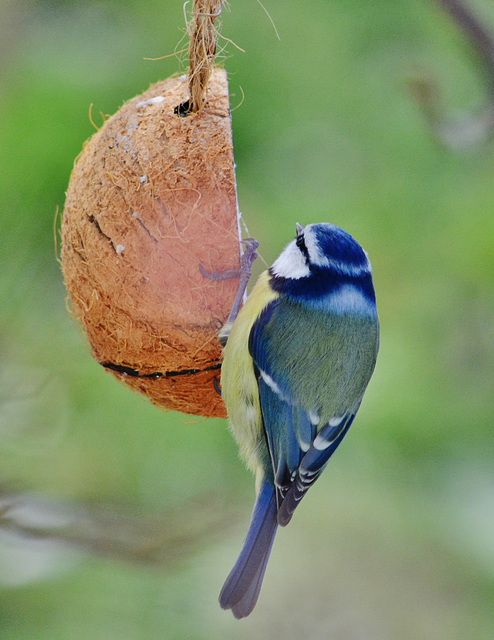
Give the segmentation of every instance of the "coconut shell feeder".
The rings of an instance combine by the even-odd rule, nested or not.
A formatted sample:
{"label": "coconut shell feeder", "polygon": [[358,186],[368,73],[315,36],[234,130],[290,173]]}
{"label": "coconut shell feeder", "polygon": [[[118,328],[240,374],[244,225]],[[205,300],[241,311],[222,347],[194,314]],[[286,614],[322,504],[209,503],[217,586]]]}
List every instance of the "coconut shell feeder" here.
{"label": "coconut shell feeder", "polygon": [[212,68],[215,50],[214,20],[221,13],[221,0],[196,0],[190,32],[189,74],[161,81],[128,102],[86,143],[75,164],[68,187],[62,223],[62,266],[71,308],[88,338],[94,358],[124,384],[143,394],[160,407],[203,416],[225,416],[224,406],[217,389],[223,351],[216,338],[231,310],[238,287],[238,276],[215,281],[203,276],[203,271],[222,272],[240,269],[239,225],[227,77],[226,71]]}

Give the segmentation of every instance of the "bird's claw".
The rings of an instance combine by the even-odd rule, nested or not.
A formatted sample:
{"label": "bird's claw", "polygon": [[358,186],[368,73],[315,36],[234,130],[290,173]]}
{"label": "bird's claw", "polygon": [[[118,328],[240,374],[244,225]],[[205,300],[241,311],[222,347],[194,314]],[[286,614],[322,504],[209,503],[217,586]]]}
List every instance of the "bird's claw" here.
{"label": "bird's claw", "polygon": [[241,271],[248,271],[250,276],[250,269],[255,260],[258,256],[256,250],[259,246],[259,242],[253,238],[247,238],[242,240],[241,239],[241,244],[245,245],[245,249],[241,257]]}
{"label": "bird's claw", "polygon": [[251,275],[251,268],[253,263],[258,256],[256,250],[259,246],[259,242],[251,237],[240,241],[245,247],[240,259],[240,269],[227,270],[223,272],[213,271],[208,273],[201,263],[199,269],[202,275],[207,278],[214,281],[220,281],[238,277],[239,281],[237,293],[228,319],[221,331],[218,338],[223,347],[226,344],[233,322],[238,314],[243,301],[248,282]]}

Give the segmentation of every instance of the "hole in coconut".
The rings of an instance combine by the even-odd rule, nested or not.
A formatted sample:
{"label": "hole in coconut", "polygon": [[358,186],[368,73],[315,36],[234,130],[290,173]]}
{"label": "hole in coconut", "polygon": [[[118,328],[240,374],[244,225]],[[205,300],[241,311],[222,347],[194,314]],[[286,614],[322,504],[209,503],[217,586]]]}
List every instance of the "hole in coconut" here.
{"label": "hole in coconut", "polygon": [[174,114],[178,115],[180,117],[187,117],[191,112],[191,103],[189,99],[184,102],[178,105],[174,108]]}

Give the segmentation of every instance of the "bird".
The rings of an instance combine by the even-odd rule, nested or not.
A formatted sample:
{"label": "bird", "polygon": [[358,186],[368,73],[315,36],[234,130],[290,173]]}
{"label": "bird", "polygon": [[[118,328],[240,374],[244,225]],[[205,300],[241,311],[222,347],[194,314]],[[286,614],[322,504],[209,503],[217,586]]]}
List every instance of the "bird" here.
{"label": "bird", "polygon": [[241,456],[255,475],[257,496],[247,534],[239,556],[221,590],[219,602],[223,609],[230,609],[237,619],[248,617],[256,605],[278,526],[286,526],[303,497],[320,475],[352,424],[375,366],[379,345],[379,323],[371,267],[367,254],[351,235],[335,225],[324,222],[305,225],[296,223],[296,236],[284,249],[269,269],[262,273],[235,318],[225,326],[220,335],[224,349],[221,373],[221,391],[226,406],[230,428],[239,446]]}

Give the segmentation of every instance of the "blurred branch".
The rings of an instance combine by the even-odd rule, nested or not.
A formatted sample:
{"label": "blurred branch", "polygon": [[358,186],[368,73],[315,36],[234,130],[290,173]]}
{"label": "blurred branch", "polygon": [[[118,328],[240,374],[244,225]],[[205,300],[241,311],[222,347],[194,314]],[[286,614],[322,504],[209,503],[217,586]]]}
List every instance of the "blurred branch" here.
{"label": "blurred branch", "polygon": [[422,77],[409,81],[409,88],[413,96],[421,107],[425,117],[433,132],[441,142],[454,149],[466,148],[485,141],[494,131],[494,35],[490,30],[463,0],[435,0],[446,11],[465,35],[476,50],[485,70],[487,79],[488,101],[480,113],[467,115],[460,118],[452,118],[445,115],[445,110],[441,102],[439,88],[436,82],[430,78]]}
{"label": "blurred branch", "polygon": [[38,495],[26,493],[13,493],[0,488],[0,530],[24,541],[31,539],[48,541],[79,551],[107,556],[126,561],[162,566],[169,566],[199,550],[212,540],[223,538],[230,529],[224,524],[234,522],[230,508],[216,498],[209,495],[191,501],[177,510],[162,516],[151,514],[137,514],[129,506],[125,511],[112,505],[100,504],[94,506],[53,500]]}
{"label": "blurred branch", "polygon": [[487,70],[489,77],[491,94],[494,90],[494,42],[493,37],[489,30],[471,10],[471,9],[460,0],[437,0],[438,4],[446,10],[470,40],[471,44],[476,47],[481,58],[486,65]]}

